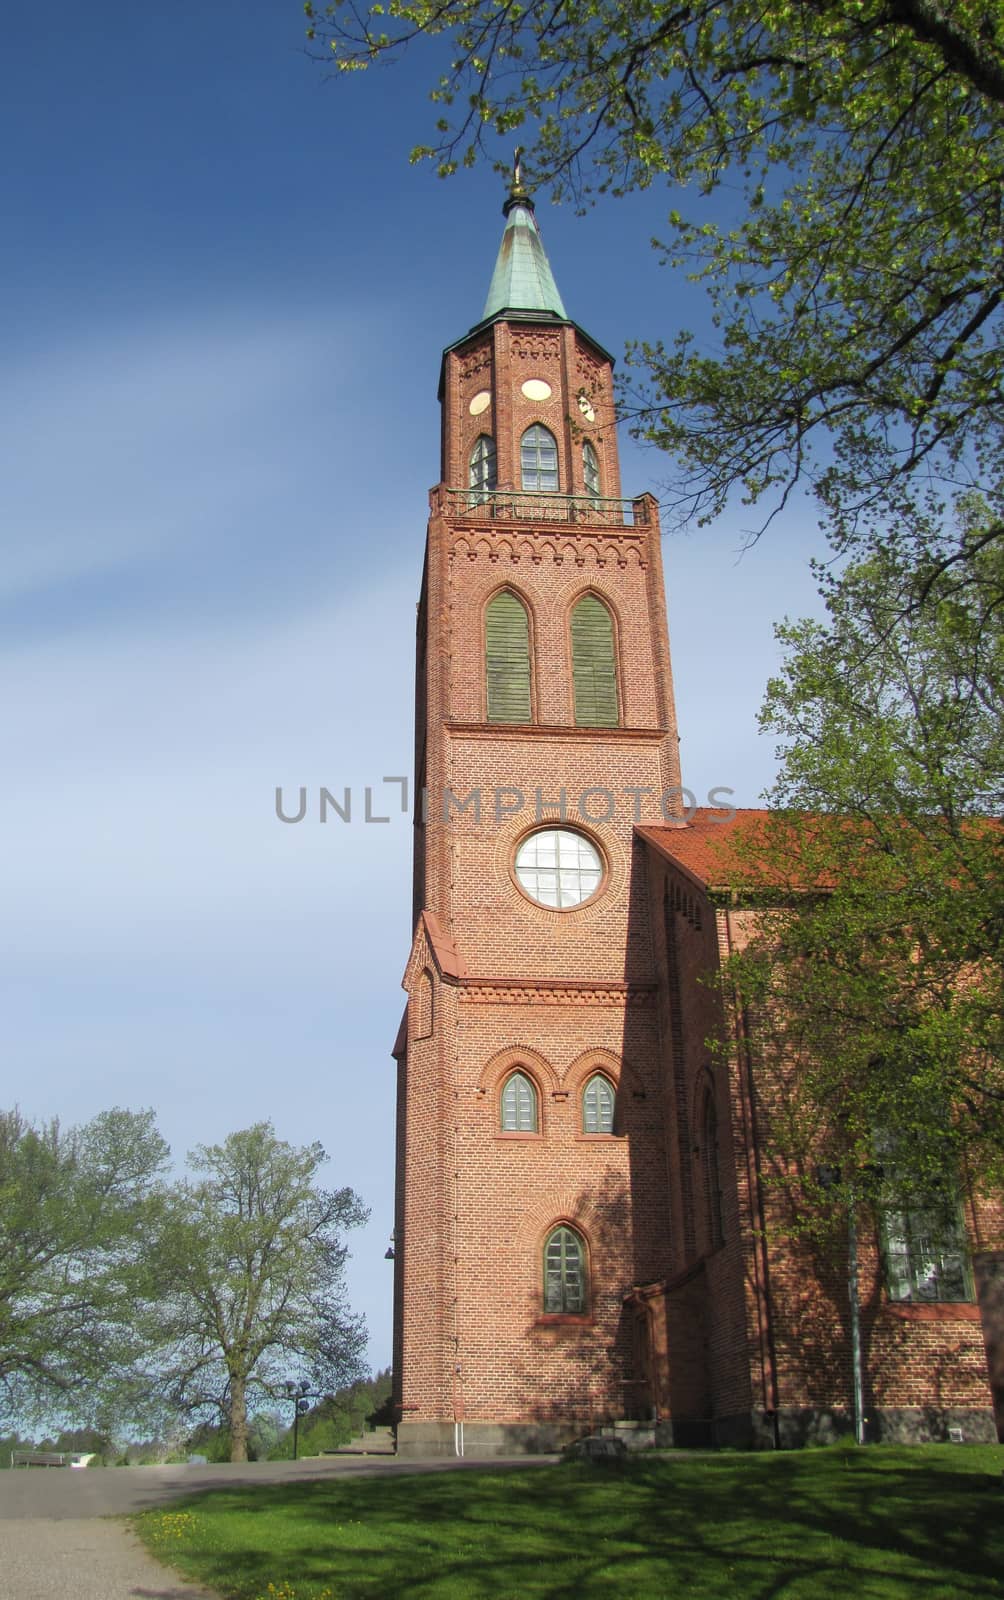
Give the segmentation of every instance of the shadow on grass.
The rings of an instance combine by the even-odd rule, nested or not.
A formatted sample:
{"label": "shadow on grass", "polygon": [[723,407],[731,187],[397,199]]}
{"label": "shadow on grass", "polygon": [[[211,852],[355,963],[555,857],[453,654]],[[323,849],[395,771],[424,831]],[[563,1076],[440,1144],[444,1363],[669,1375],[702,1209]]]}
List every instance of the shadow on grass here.
{"label": "shadow on grass", "polygon": [[186,1503],[197,1515],[198,1542],[168,1552],[172,1563],[223,1595],[250,1600],[286,1580],[303,1600],[329,1585],[336,1600],[388,1595],[423,1600],[571,1600],[617,1594],[765,1600],[853,1595],[856,1600],[957,1600],[1004,1595],[1004,1499],[1001,1449],[938,1447],[911,1450],[874,1448],[860,1453],[844,1449],[775,1455],[635,1460],[616,1466],[566,1465],[516,1473],[501,1471],[296,1483],[220,1492]]}

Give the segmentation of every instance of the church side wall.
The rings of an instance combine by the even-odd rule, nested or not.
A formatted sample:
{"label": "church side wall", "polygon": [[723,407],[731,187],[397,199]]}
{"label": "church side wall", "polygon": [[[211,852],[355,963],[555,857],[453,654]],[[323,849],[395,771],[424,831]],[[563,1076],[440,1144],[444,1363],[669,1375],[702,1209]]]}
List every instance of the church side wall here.
{"label": "church side wall", "polygon": [[[718,934],[714,910],[692,881],[652,851],[648,863],[649,895],[658,978],[662,1091],[667,1129],[667,1187],[673,1198],[672,1263],[667,1295],[669,1310],[669,1379],[674,1437],[685,1441],[690,1437],[678,1427],[683,1418],[701,1421],[703,1442],[742,1442],[763,1426],[763,1412],[770,1407],[770,1375],[760,1299],[754,1288],[762,1273],[756,1256],[754,1199],[745,1158],[746,1138],[736,1056],[712,1054],[708,1042],[722,1033],[722,1014],[714,979],[719,961]],[[712,1226],[702,1112],[709,1093],[717,1110],[720,1231]]]}
{"label": "church side wall", "polygon": [[[747,1079],[767,1256],[767,1313],[777,1372],[778,1424],[782,1443],[828,1438],[849,1428],[853,1411],[846,1236],[839,1227],[825,1241],[803,1229],[803,1200],[775,1118],[790,1068],[766,1058],[753,1037],[744,1037],[737,1018],[740,1065]],[[859,1219],[859,1286],[867,1432],[870,1437],[915,1440],[948,1437],[948,1427],[960,1427],[966,1439],[995,1439],[984,1317],[977,1302],[898,1303],[888,1297],[875,1217],[863,1212]],[[964,1216],[978,1264],[981,1245],[999,1248],[1004,1239],[1004,1218],[999,1201],[976,1200],[964,1194]],[[744,946],[757,925],[752,911],[720,910],[723,952]]]}

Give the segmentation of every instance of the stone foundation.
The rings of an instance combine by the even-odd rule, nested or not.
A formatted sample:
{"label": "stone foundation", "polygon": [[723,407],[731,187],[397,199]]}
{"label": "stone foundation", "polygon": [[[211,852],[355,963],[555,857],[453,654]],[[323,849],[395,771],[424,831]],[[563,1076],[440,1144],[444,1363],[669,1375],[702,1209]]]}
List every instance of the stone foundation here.
{"label": "stone foundation", "polygon": [[463,1424],[462,1437],[453,1422],[408,1422],[399,1423],[397,1430],[397,1456],[410,1458],[453,1457],[461,1454],[474,1459],[558,1454],[565,1447],[589,1432],[588,1426],[581,1422],[558,1423],[552,1422],[499,1423],[468,1421]]}
{"label": "stone foundation", "polygon": [[[460,1454],[475,1459],[558,1454],[566,1447],[590,1432],[583,1421],[502,1423],[467,1421],[461,1436],[452,1422],[414,1422],[397,1425],[397,1456],[407,1458],[453,1457]],[[745,1413],[727,1417],[682,1419],[657,1423],[618,1422],[595,1429],[601,1437],[621,1440],[630,1455],[654,1449],[732,1448],[775,1449],[774,1421],[760,1413]],[[881,1408],[870,1412],[866,1421],[866,1441],[908,1444],[952,1442],[952,1429],[961,1432],[961,1443],[998,1443],[994,1413],[988,1409],[929,1408]],[[827,1445],[853,1437],[853,1419],[846,1413],[813,1409],[779,1412],[777,1419],[777,1444],[784,1449]]]}

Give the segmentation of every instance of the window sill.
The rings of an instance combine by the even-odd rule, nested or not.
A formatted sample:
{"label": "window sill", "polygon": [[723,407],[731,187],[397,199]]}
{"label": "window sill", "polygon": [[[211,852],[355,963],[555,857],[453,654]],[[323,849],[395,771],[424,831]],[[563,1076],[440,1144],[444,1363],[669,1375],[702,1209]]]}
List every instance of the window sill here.
{"label": "window sill", "polygon": [[590,1327],[595,1325],[595,1318],[589,1314],[543,1313],[535,1319],[535,1326],[543,1328],[556,1327]]}
{"label": "window sill", "polygon": [[543,1132],[528,1132],[501,1130],[495,1133],[494,1137],[497,1142],[542,1142],[544,1137]]}
{"label": "window sill", "polygon": [[623,1143],[625,1139],[625,1134],[615,1132],[587,1133],[579,1132],[574,1136],[576,1141],[588,1144],[598,1143],[602,1144],[615,1143]]}
{"label": "window sill", "polygon": [[909,1321],[956,1321],[978,1322],[982,1319],[979,1306],[972,1301],[934,1302],[893,1301],[887,1300],[883,1308],[885,1312],[899,1319]]}

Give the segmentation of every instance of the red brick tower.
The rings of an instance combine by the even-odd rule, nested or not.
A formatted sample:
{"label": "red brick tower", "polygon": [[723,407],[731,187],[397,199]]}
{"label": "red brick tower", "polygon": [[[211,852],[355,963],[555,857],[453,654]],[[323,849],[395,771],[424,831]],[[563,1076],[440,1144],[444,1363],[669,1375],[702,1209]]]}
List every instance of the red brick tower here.
{"label": "red brick tower", "polygon": [[599,1422],[649,1414],[644,1353],[634,1348],[636,1320],[625,1304],[632,1287],[664,1277],[670,1262],[668,1176],[649,909],[636,823],[666,823],[680,812],[678,755],[656,503],[621,500],[610,356],[566,316],[517,170],[483,320],[444,353],[440,394],[443,420],[441,482],[433,491],[418,629],[416,775],[426,799],[416,826],[414,942],[405,977],[408,1015],[400,1037],[395,1275],[395,1357],[400,1453],[425,1454],[543,1448]]}

